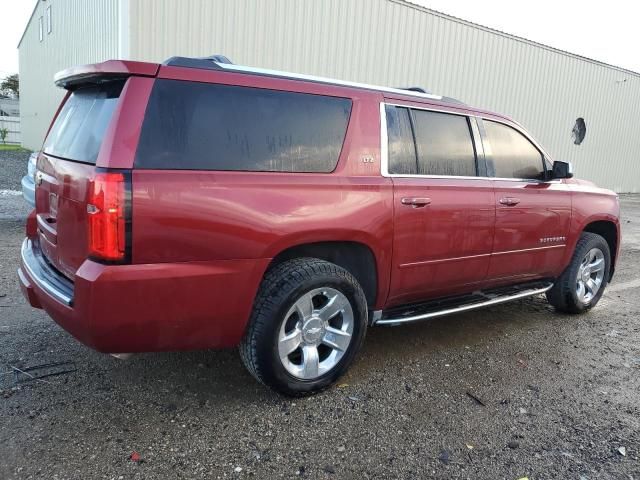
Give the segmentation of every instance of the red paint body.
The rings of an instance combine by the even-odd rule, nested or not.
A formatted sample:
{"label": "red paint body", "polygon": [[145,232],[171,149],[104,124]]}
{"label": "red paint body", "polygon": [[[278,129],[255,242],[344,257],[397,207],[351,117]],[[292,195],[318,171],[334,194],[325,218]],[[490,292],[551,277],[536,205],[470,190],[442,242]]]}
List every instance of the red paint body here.
{"label": "red paint body", "polygon": [[[341,86],[246,74],[118,61],[64,71],[57,79],[60,84],[100,73],[128,76],[94,166],[40,155],[37,166],[44,179],[36,191],[36,209],[27,223],[27,236],[36,239],[51,264],[74,283],[73,306],[66,306],[47,294],[22,266],[20,276],[24,293],[33,307],[44,308],[53,319],[87,345],[104,352],[132,352],[236,346],[244,332],[261,279],[273,258],[289,248],[310,243],[348,241],[364,245],[374,254],[377,283],[371,309],[379,310],[396,305],[539,278],[555,278],[566,268],[580,233],[592,221],[608,221],[614,225],[619,237],[618,204],[615,193],[574,180],[532,184],[486,178],[392,178],[381,175],[380,103],[386,101],[492,118],[517,126],[505,117],[443,102]],[[330,174],[212,171],[173,171],[132,169],[146,105],[156,77],[246,86],[345,97],[353,101],[350,121],[336,170]],[[88,259],[87,198],[96,167],[131,170],[131,263],[124,265],[105,265]],[[429,197],[432,203],[426,208],[411,208],[401,204],[403,197]],[[502,206],[498,200],[505,196],[520,198],[518,206]],[[542,237],[567,237],[554,245],[540,245]],[[362,162],[363,155],[373,157],[373,163]]]}

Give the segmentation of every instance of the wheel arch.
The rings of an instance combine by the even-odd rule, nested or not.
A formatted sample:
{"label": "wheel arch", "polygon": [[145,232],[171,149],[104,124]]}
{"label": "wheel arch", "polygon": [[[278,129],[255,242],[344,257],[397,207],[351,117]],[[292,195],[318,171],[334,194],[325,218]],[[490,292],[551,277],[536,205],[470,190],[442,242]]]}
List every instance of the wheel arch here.
{"label": "wheel arch", "polygon": [[617,258],[619,245],[619,229],[617,224],[611,220],[601,219],[592,221],[586,224],[582,230],[582,232],[589,232],[602,236],[608,244],[611,256],[611,267],[608,281],[613,275]]}
{"label": "wheel arch", "polygon": [[367,244],[356,241],[323,241],[319,242],[302,243],[290,246],[277,253],[267,267],[267,271],[281,263],[295,258],[306,257],[318,258],[335,264],[350,272],[361,285],[369,306],[374,306],[380,299],[379,270],[377,264],[377,259],[373,251]]}

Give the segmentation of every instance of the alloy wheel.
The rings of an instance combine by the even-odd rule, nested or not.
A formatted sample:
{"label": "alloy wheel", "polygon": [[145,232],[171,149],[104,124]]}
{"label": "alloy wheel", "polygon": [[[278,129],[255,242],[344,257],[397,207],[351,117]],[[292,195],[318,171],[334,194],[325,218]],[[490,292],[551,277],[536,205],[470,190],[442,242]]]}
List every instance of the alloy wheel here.
{"label": "alloy wheel", "polygon": [[601,287],[603,282],[605,270],[605,258],[603,252],[598,248],[593,248],[587,252],[578,269],[576,283],[576,292],[578,300],[584,304],[588,304],[597,294]]}
{"label": "alloy wheel", "polygon": [[278,353],[282,364],[288,373],[297,378],[305,380],[313,380],[325,374],[337,366],[351,344],[354,327],[354,316],[352,307],[346,296],[338,290],[328,287],[312,289],[296,300],[283,319],[278,336]]}

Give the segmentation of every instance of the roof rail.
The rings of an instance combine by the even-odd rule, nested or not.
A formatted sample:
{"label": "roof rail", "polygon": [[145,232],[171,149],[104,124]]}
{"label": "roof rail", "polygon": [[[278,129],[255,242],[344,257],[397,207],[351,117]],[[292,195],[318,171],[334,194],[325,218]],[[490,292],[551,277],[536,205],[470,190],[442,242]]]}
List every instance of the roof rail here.
{"label": "roof rail", "polygon": [[218,70],[222,69],[221,64],[233,64],[226,56],[216,54],[206,57],[187,57],[177,56],[171,57],[163,62],[163,65],[170,66]]}
{"label": "roof rail", "polygon": [[442,101],[459,105],[463,106],[467,106],[467,104],[455,98],[451,97],[443,96],[442,99]]}
{"label": "roof rail", "polygon": [[[399,87],[400,90],[404,90],[426,94],[431,94],[431,92],[421,87]],[[455,104],[462,105],[466,105],[465,103],[457,99],[450,97],[442,96],[442,101]]]}
{"label": "roof rail", "polygon": [[[293,79],[328,84],[372,90],[388,93],[409,95],[429,99],[441,101],[444,100],[442,96],[430,93],[419,87],[410,87],[406,89],[385,87],[310,75],[237,65],[232,63],[228,58],[222,55],[213,55],[208,57],[195,58],[176,56],[166,60],[162,65],[233,72],[273,77],[289,79]],[[448,101],[459,104],[464,104],[454,99],[446,99],[443,101]]]}

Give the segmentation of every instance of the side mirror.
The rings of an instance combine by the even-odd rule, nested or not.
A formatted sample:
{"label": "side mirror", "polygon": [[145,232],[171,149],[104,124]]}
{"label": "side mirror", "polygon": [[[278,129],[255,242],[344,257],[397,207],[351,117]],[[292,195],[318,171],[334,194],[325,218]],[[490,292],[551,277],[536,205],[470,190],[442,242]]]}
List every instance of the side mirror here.
{"label": "side mirror", "polygon": [[567,179],[573,177],[573,169],[571,163],[560,161],[554,161],[551,174],[551,179]]}

